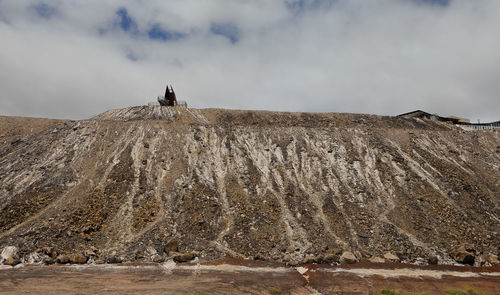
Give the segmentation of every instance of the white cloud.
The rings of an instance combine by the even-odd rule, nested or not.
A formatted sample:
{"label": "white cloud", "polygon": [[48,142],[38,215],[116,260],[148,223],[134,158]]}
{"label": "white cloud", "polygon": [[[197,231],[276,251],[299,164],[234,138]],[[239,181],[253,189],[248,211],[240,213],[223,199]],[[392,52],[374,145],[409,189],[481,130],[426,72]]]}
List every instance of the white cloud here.
{"label": "white cloud", "polygon": [[[40,1],[16,0],[0,0],[0,70],[0,114],[72,118],[86,118],[111,108],[143,104],[162,93],[165,82],[172,83],[178,95],[193,106],[302,111],[320,111],[395,114],[419,108],[444,115],[456,115],[484,121],[499,120],[500,66],[500,40],[497,36],[500,25],[500,2],[495,0],[452,0],[448,6],[419,4],[414,0],[338,0],[331,6],[314,6],[298,13],[287,8],[284,1],[171,0],[83,1],[46,0],[41,2],[57,8],[58,13],[49,19],[39,17],[34,8]],[[187,34],[185,39],[163,42],[147,39],[147,29],[157,23],[166,30]],[[141,34],[132,36],[118,29],[116,11],[123,6],[136,22]],[[224,36],[209,33],[213,22],[236,24],[240,38],[234,45]]]}

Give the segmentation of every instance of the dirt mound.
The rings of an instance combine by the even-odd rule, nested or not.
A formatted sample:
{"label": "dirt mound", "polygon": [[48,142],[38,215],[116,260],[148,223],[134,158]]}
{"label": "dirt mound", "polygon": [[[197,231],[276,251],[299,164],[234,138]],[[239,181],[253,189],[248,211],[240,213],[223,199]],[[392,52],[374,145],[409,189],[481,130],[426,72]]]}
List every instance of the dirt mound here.
{"label": "dirt mound", "polygon": [[89,120],[73,121],[0,117],[0,247],[16,246],[23,261],[55,260],[58,255],[83,255],[91,262],[140,260],[161,261],[174,255],[211,259],[229,257],[279,261],[291,264],[317,262],[336,263],[343,252],[350,251],[358,261],[387,256],[405,262],[425,263],[433,256],[440,263],[453,263],[448,251],[462,245],[475,257],[476,265],[485,257],[493,261],[500,250],[500,155],[497,151],[500,135],[497,131],[466,131],[446,123],[370,115],[291,113],[155,107],[134,107],[109,111]]}

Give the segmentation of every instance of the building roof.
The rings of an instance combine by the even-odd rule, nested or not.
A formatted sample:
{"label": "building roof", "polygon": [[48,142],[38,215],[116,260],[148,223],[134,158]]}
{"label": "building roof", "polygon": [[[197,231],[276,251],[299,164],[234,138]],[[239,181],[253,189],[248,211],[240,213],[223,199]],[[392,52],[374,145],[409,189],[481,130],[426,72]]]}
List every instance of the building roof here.
{"label": "building roof", "polygon": [[398,115],[400,117],[412,118],[415,117],[434,117],[439,121],[448,122],[452,122],[455,124],[460,122],[464,118],[452,117],[443,117],[436,114],[432,114],[421,110],[417,110],[405,113]]}
{"label": "building roof", "polygon": [[487,123],[471,123],[469,119],[454,116],[444,117],[440,116],[436,114],[432,114],[421,110],[416,110],[409,112],[398,115],[398,117],[414,118],[415,117],[428,117],[430,118],[432,116],[436,118],[436,120],[446,122],[451,122],[455,124],[467,125],[482,126],[500,126],[500,121],[498,121]]}

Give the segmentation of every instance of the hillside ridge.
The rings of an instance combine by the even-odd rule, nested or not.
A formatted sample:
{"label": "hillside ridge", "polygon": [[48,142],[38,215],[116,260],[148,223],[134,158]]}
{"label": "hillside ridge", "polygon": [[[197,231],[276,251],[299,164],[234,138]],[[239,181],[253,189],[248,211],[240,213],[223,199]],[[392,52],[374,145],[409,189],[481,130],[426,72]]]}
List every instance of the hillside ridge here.
{"label": "hillside ridge", "polygon": [[62,254],[82,254],[86,261],[162,261],[176,255],[206,259],[233,257],[278,261],[290,264],[313,262],[335,263],[340,261],[342,253],[349,252],[359,261],[390,253],[405,262],[426,263],[429,257],[437,257],[440,263],[454,263],[452,250],[462,245],[475,254],[477,264],[481,255],[499,255],[500,248],[500,133],[496,131],[467,131],[448,123],[374,115],[326,113],[299,113],[143,106],[108,111],[88,120],[73,121],[11,117],[0,117],[0,247],[15,246],[24,261],[55,259]]}

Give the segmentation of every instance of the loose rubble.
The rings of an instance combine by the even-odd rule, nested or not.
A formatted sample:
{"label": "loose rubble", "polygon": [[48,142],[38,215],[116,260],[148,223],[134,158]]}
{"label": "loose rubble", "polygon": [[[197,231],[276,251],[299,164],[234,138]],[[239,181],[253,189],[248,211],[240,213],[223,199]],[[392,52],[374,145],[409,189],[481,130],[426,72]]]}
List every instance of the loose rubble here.
{"label": "loose rubble", "polygon": [[89,120],[73,121],[0,117],[0,235],[1,263],[8,265],[23,263],[95,263],[150,262],[208,260],[228,257],[242,259],[280,262],[292,266],[317,263],[336,264],[362,261],[425,264],[497,265],[500,252],[500,155],[498,151],[500,136],[499,131],[465,131],[447,123],[371,115],[291,113],[150,107],[136,107],[109,111]]}

